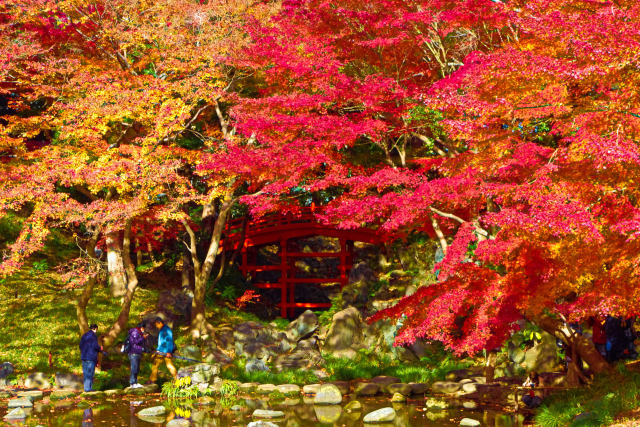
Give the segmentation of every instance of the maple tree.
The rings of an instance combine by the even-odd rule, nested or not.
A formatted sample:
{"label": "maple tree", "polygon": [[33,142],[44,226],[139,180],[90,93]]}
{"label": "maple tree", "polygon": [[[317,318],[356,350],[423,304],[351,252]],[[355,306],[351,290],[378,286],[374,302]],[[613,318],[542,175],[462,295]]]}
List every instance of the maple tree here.
{"label": "maple tree", "polygon": [[[78,305],[81,331],[87,328],[84,310],[96,280],[95,245],[104,240],[112,296],[121,297],[121,315],[107,333],[107,343],[113,340],[126,324],[130,305],[139,281],[131,255],[135,244],[149,239],[140,235],[147,220],[175,229],[181,223],[192,233],[188,211],[202,204],[204,217],[213,215],[221,204],[211,235],[205,237],[208,250],[202,267],[193,241],[190,246],[196,271],[193,314],[196,330],[204,323],[204,287],[217,257],[220,235],[236,185],[232,173],[196,174],[195,167],[203,153],[224,149],[224,140],[234,137],[225,108],[242,76],[223,62],[230,49],[242,45],[241,21],[248,16],[261,21],[277,4],[254,4],[249,1],[214,2],[122,0],[87,2],[75,0],[54,1],[48,0],[29,1],[9,0],[0,5],[0,81],[0,95],[8,101],[12,113],[0,120],[0,151],[7,160],[1,165],[0,212],[26,208],[30,212],[19,238],[10,246],[0,265],[0,272],[5,275],[17,271],[29,255],[41,248],[51,227],[61,227],[84,236],[85,259],[72,262],[75,285],[85,286]],[[35,146],[29,142],[35,139],[45,141]],[[174,233],[162,237],[171,239]]]}
{"label": "maple tree", "polygon": [[[366,225],[401,232],[426,231],[435,238],[446,255],[439,265],[440,282],[423,288],[394,307],[378,313],[371,319],[406,317],[396,340],[401,345],[422,337],[440,340],[458,354],[496,349],[515,329],[523,317],[535,322],[567,343],[597,372],[608,366],[586,339],[571,333],[566,323],[597,315],[638,315],[638,193],[638,78],[640,5],[631,1],[550,0],[510,1],[381,0],[372,2],[299,0],[284,3],[283,10],[271,25],[254,25],[250,31],[255,43],[237,62],[258,72],[264,83],[259,97],[244,100],[233,110],[240,129],[264,147],[264,160],[251,166],[269,172],[263,193],[243,198],[255,214],[295,202],[300,189],[306,194],[329,193],[324,219],[346,228]],[[234,156],[256,157],[256,147],[234,146]]]}

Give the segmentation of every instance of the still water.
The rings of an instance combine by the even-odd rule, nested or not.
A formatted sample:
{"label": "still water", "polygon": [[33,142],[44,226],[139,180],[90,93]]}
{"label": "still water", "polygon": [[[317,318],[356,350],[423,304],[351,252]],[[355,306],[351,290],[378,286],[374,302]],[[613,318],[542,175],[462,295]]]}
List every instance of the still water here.
{"label": "still water", "polygon": [[[363,425],[363,418],[367,413],[383,407],[392,406],[387,399],[381,398],[359,399],[363,406],[362,410],[352,413],[346,413],[341,406],[315,406],[298,399],[292,399],[279,404],[272,404],[262,400],[239,399],[237,403],[243,409],[234,411],[219,405],[201,406],[183,401],[166,402],[157,395],[141,397],[119,397],[115,400],[106,400],[92,403],[90,408],[78,407],[78,400],[73,400],[50,403],[46,401],[36,402],[26,421],[10,423],[14,425],[70,426],[129,426],[134,427],[163,426],[172,419],[186,418],[194,427],[215,426],[245,426],[252,421],[252,411],[257,408],[280,410],[287,414],[283,420],[271,420],[281,427],[325,426],[329,425],[350,427]],[[375,425],[388,427],[437,426],[459,426],[462,418],[470,418],[480,421],[482,426],[509,427],[522,426],[525,421],[522,415],[505,414],[492,410],[469,410],[457,409],[424,411],[424,399],[416,399],[404,404],[392,404],[397,414],[393,423]],[[164,416],[146,419],[139,418],[136,414],[142,409],[165,404],[169,409]],[[0,418],[6,413],[6,407],[0,410]]]}

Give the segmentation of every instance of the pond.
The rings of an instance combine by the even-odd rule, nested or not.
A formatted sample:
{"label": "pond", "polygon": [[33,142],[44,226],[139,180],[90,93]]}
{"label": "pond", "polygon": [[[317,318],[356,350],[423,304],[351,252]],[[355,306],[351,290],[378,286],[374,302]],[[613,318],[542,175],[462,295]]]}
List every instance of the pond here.
{"label": "pond", "polygon": [[[285,419],[271,421],[282,427],[298,427],[327,425],[344,426],[363,426],[363,416],[379,408],[392,406],[387,398],[373,398],[359,399],[363,406],[362,410],[351,413],[345,412],[342,406],[315,406],[300,399],[291,399],[279,404],[272,404],[265,400],[249,399],[239,399],[233,411],[218,404],[210,406],[201,406],[184,401],[168,402],[157,395],[138,397],[130,396],[96,402],[91,402],[91,407],[85,409],[86,402],[72,400],[50,403],[46,400],[36,403],[25,422],[15,422],[14,425],[71,426],[163,426],[171,420],[182,418],[190,420],[192,426],[245,426],[252,421],[253,409],[271,409],[284,411]],[[482,426],[508,427],[524,425],[523,415],[506,414],[493,410],[468,410],[464,409],[424,410],[424,398],[409,401],[405,404],[392,404],[397,415],[393,423],[379,425],[400,427],[419,426],[459,426],[463,417],[480,421]],[[142,409],[165,404],[168,409],[165,415],[155,418],[141,419],[136,414]],[[6,413],[6,407],[0,410],[0,417]]]}

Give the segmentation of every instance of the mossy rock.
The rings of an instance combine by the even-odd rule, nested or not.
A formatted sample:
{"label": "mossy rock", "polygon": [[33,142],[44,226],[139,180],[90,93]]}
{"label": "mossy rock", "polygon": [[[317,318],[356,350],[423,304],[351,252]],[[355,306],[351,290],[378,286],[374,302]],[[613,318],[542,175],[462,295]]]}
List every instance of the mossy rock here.
{"label": "mossy rock", "polygon": [[104,393],[106,397],[117,397],[122,395],[123,394],[123,390],[119,389],[112,389],[110,390],[105,390]]}
{"label": "mossy rock", "polygon": [[105,397],[105,393],[102,391],[92,391],[88,392],[84,392],[79,396],[85,399],[100,399]]}
{"label": "mossy rock", "polygon": [[360,411],[362,410],[362,403],[357,400],[352,400],[345,405],[344,410],[345,412],[350,413]]}
{"label": "mossy rock", "polygon": [[85,409],[91,407],[93,402],[85,400],[78,402],[77,407],[80,409]]}
{"label": "mossy rock", "polygon": [[54,401],[56,400],[60,400],[67,399],[73,397],[76,393],[70,390],[55,390],[50,394],[49,398]]}
{"label": "mossy rock", "polygon": [[286,396],[281,392],[277,390],[275,390],[268,395],[269,397],[269,401],[275,401],[280,402],[285,400]]}

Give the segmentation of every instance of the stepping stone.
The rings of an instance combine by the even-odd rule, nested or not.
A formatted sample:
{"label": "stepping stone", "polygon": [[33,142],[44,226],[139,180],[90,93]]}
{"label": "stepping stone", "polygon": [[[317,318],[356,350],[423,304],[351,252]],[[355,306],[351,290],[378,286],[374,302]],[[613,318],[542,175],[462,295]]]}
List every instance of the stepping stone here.
{"label": "stepping stone", "polygon": [[250,394],[255,392],[257,388],[260,384],[258,383],[253,382],[249,383],[243,383],[239,385],[239,392],[242,393]]}
{"label": "stepping stone", "polygon": [[375,383],[364,382],[360,382],[355,385],[354,390],[354,394],[357,396],[373,396],[377,394],[380,390],[380,385]]}
{"label": "stepping stone", "polygon": [[136,388],[128,387],[123,390],[123,393],[127,394],[138,395],[142,395],[147,394],[144,387],[138,387]]}
{"label": "stepping stone", "polygon": [[264,419],[276,419],[283,418],[285,417],[285,413],[281,411],[270,410],[262,409],[255,409],[252,415],[253,418]]}
{"label": "stepping stone", "polygon": [[259,420],[261,421],[257,421],[251,422],[246,426],[249,427],[280,427],[276,424],[268,421]]}
{"label": "stepping stone", "polygon": [[163,415],[166,413],[166,408],[163,406],[154,406],[156,407],[152,407],[143,409],[137,413],[138,416],[145,417],[152,417],[156,416]]}
{"label": "stepping stone", "polygon": [[456,393],[460,388],[460,384],[456,382],[448,381],[437,381],[432,384],[432,391],[437,393],[452,394]]}
{"label": "stepping stone", "polygon": [[154,393],[159,391],[159,387],[158,384],[154,383],[146,385],[145,385],[141,388],[143,389],[145,393]]}
{"label": "stepping stone", "polygon": [[471,409],[475,409],[479,406],[478,405],[475,401],[470,400],[462,402],[462,406],[463,408],[473,410]]}
{"label": "stepping stone", "polygon": [[480,421],[474,419],[468,418],[463,418],[460,422],[460,426],[471,427],[476,427],[481,425]]}
{"label": "stepping stone", "polygon": [[477,384],[475,383],[466,383],[462,385],[462,390],[466,393],[473,393],[477,391]]}
{"label": "stepping stone", "polygon": [[60,400],[70,398],[74,396],[75,396],[75,392],[74,392],[70,390],[55,390],[51,392],[50,397],[49,395],[50,400]]}
{"label": "stepping stone", "polygon": [[350,389],[350,387],[349,382],[345,381],[333,381],[329,383],[326,384],[331,384],[336,386],[340,391],[343,395],[348,394]]}
{"label": "stepping stone", "polygon": [[315,395],[313,403],[317,405],[336,405],[341,404],[342,400],[342,393],[336,385],[332,384],[323,384]]}
{"label": "stepping stone", "polygon": [[383,389],[390,384],[398,383],[402,383],[401,382],[400,378],[388,376],[378,376],[371,379],[371,382],[378,384]]}
{"label": "stepping stone", "polygon": [[111,389],[109,390],[105,390],[104,393],[106,397],[115,397],[119,396],[123,394],[123,390],[117,389]]}
{"label": "stepping stone", "polygon": [[30,408],[34,407],[32,401],[28,398],[16,398],[18,399],[13,399],[9,400],[7,408],[8,407],[9,409],[14,408]]}
{"label": "stepping stone", "polygon": [[39,400],[43,398],[43,392],[40,390],[32,390],[28,391],[22,391],[17,393],[17,397],[27,398],[31,400],[33,402],[37,400]]}
{"label": "stepping stone", "polygon": [[191,422],[189,420],[185,419],[173,419],[166,424],[166,427],[187,427],[191,426]]}
{"label": "stepping stone", "polygon": [[8,412],[3,418],[8,421],[13,420],[21,420],[27,418],[27,414],[24,409],[20,408],[15,408]]}
{"label": "stepping stone", "polygon": [[294,384],[285,384],[281,385],[278,385],[276,388],[279,392],[288,397],[290,397],[299,396],[301,390],[299,386]]}
{"label": "stepping stone", "polygon": [[411,385],[411,390],[412,394],[416,395],[425,394],[429,389],[429,385],[425,383],[409,383],[410,387]]}
{"label": "stepping stone", "polygon": [[393,384],[389,384],[386,388],[387,393],[391,394],[392,395],[396,393],[399,393],[405,396],[407,396],[411,395],[412,391],[412,386],[408,384],[400,383],[395,383]]}
{"label": "stepping stone", "polygon": [[276,386],[273,384],[262,384],[257,387],[257,393],[259,394],[263,394],[267,395],[271,393],[276,390]]}
{"label": "stepping stone", "polygon": [[315,395],[320,388],[322,384],[310,384],[308,385],[304,385],[302,389],[304,395],[309,396],[315,396]]}
{"label": "stepping stone", "polygon": [[385,423],[391,422],[396,418],[396,413],[394,409],[389,407],[385,407],[367,414],[362,421],[365,423],[372,423],[370,424]]}
{"label": "stepping stone", "polygon": [[102,391],[92,391],[88,392],[83,392],[80,396],[83,398],[85,398],[92,399],[90,398],[97,399],[105,397],[105,393]]}

